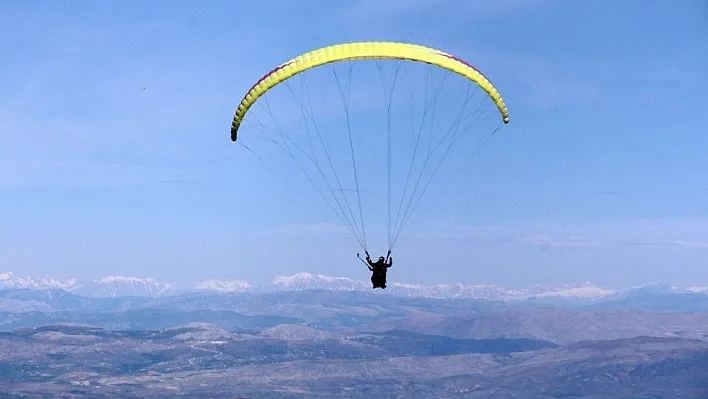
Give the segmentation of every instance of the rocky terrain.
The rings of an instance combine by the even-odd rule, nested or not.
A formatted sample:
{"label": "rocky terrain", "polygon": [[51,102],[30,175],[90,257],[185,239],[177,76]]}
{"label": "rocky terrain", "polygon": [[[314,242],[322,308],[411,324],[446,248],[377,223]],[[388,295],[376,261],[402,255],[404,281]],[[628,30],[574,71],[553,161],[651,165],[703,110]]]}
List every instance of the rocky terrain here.
{"label": "rocky terrain", "polygon": [[447,299],[334,289],[233,292],[193,291],[166,296],[82,296],[63,289],[9,288],[0,291],[0,398],[68,397],[75,398],[165,398],[186,397],[241,398],[309,398],[313,397],[398,398],[708,398],[708,313],[703,309],[706,294],[646,287],[587,301],[496,300],[468,298]]}
{"label": "rocky terrain", "polygon": [[81,325],[56,325],[23,329],[0,336],[0,379],[5,397],[32,397],[36,395],[87,397],[284,397],[402,397],[441,398],[466,397],[533,398],[586,397],[597,398],[658,397],[705,398],[708,390],[708,342],[694,339],[646,337],[580,342],[564,345],[533,339],[461,339],[399,331],[348,334],[322,331],[296,325],[284,325],[254,333],[237,333],[202,325],[151,331],[112,331]]}

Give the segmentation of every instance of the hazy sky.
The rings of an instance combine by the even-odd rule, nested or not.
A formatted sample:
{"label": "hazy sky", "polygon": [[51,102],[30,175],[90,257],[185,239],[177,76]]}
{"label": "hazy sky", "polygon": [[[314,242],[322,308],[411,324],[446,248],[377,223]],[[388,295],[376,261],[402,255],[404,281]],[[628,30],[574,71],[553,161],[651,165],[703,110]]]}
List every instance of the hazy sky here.
{"label": "hazy sky", "polygon": [[[266,281],[275,275],[304,271],[366,279],[368,271],[354,258],[359,246],[351,236],[317,207],[316,192],[296,189],[228,137],[232,115],[243,94],[262,74],[295,55],[326,45],[349,41],[385,40],[414,42],[447,51],[472,62],[496,84],[509,107],[512,120],[481,153],[477,162],[425,216],[405,230],[395,250],[396,263],[389,280],[416,283],[456,282],[520,286],[588,281],[611,288],[654,282],[681,285],[708,285],[708,83],[708,7],[704,1],[528,1],[376,0],[336,1],[259,2],[197,1],[45,2],[3,1],[0,9],[0,272],[91,279],[115,274],[152,277],[178,282],[212,278]],[[372,252],[385,251],[385,242],[371,241]]]}

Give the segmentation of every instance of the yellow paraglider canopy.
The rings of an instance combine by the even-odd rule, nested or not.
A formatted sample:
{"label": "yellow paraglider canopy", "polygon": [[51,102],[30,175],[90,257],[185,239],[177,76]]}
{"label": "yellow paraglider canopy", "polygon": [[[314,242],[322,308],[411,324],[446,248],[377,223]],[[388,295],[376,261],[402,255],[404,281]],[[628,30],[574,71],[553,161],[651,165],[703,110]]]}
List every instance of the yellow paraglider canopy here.
{"label": "yellow paraglider canopy", "polygon": [[308,52],[292,59],[277,67],[261,78],[247,93],[238,106],[231,127],[231,141],[236,141],[239,127],[249,109],[255,101],[271,88],[293,76],[312,68],[326,64],[344,60],[363,59],[398,59],[422,62],[438,66],[464,76],[477,84],[489,95],[501,114],[502,119],[505,124],[509,121],[507,108],[498,91],[484,75],[468,63],[454,56],[438,50],[418,45],[392,42],[360,42],[334,45]]}

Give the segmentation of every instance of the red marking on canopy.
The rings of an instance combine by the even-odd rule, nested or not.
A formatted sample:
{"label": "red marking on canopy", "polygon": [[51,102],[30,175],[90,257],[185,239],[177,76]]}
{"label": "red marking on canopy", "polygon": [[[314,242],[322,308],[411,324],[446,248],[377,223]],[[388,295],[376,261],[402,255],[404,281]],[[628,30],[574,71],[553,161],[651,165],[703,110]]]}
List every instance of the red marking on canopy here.
{"label": "red marking on canopy", "polygon": [[459,62],[473,69],[474,70],[486,79],[489,80],[485,75],[471,64],[468,62],[462,59],[450,54],[439,52],[439,54]]}
{"label": "red marking on canopy", "polygon": [[294,61],[290,61],[277,67],[270,71],[262,77],[249,89],[248,93],[250,93],[261,83],[271,75],[288,66],[292,64],[293,62]]}

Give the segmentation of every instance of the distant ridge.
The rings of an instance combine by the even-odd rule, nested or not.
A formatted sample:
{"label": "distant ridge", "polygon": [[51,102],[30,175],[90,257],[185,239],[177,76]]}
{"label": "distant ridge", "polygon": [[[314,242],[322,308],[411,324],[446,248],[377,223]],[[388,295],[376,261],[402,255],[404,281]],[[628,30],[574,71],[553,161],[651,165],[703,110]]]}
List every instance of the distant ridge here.
{"label": "distant ridge", "polygon": [[[32,289],[36,290],[59,289],[89,297],[118,297],[133,296],[158,297],[194,292],[237,293],[312,290],[371,291],[371,284],[365,280],[355,280],[350,278],[300,272],[289,276],[276,275],[268,284],[258,286],[244,280],[224,280],[212,279],[196,281],[192,284],[182,285],[158,280],[152,277],[141,277],[112,275],[96,280],[82,281],[76,278],[62,279],[49,276],[39,277],[15,275],[11,272],[0,272],[0,289]],[[495,285],[481,285],[457,283],[429,285],[413,284],[401,282],[390,282],[386,293],[398,296],[449,299],[479,299],[510,302],[514,301],[554,299],[581,300],[588,301],[612,298],[620,299],[641,293],[668,294],[701,294],[708,295],[708,287],[695,286],[686,288],[680,288],[651,283],[622,290],[610,290],[599,287],[589,282],[554,286],[534,286],[525,289],[507,288]]]}

